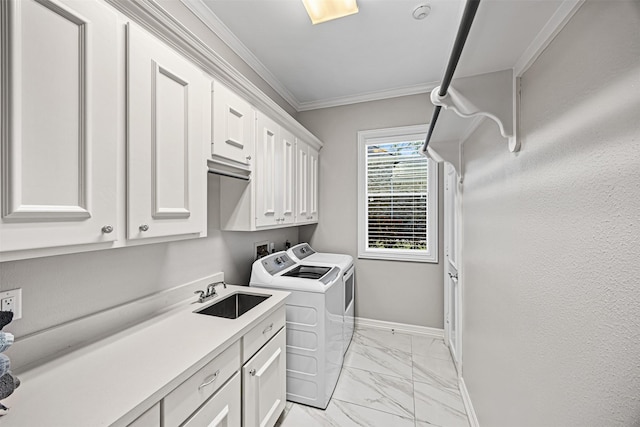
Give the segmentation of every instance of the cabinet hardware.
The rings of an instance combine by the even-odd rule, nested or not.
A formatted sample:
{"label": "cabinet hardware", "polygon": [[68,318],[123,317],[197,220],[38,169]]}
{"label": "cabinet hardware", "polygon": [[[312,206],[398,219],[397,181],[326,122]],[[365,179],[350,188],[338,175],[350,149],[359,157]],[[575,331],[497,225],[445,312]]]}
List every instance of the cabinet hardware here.
{"label": "cabinet hardware", "polygon": [[143,224],[139,226],[139,230],[143,232],[145,232],[149,230],[149,226],[147,224]]}
{"label": "cabinet hardware", "polygon": [[246,157],[247,160],[251,160],[253,158],[250,156],[251,155],[247,156]]}
{"label": "cabinet hardware", "polygon": [[256,369],[254,368],[255,369],[251,369],[249,372],[249,373],[251,376],[255,376],[256,374]]}
{"label": "cabinet hardware", "polygon": [[198,390],[211,384],[216,380],[220,372],[220,370],[217,370],[212,376],[212,377],[210,380],[203,383],[198,387]]}
{"label": "cabinet hardware", "polygon": [[103,233],[108,234],[112,232],[113,231],[113,227],[110,225],[104,225],[101,230]]}
{"label": "cabinet hardware", "polygon": [[269,326],[264,329],[262,333],[264,334],[272,330],[273,326],[273,324],[272,322]]}

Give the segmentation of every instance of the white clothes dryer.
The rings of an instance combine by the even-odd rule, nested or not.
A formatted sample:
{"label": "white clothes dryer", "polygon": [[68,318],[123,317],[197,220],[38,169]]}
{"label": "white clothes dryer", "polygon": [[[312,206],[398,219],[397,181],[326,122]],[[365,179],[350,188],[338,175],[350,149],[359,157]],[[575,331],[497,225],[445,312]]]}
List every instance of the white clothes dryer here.
{"label": "white clothes dryer", "polygon": [[311,263],[322,265],[331,265],[339,267],[341,271],[344,285],[344,297],[343,301],[344,313],[343,342],[343,352],[346,353],[353,336],[355,324],[355,282],[353,257],[346,254],[324,253],[319,253],[312,249],[308,243],[301,243],[288,249],[287,253],[294,261]]}
{"label": "white clothes dryer", "polygon": [[257,260],[253,264],[250,282],[250,286],[286,290],[290,292],[286,302],[286,332],[287,400],[325,409],[334,391],[343,364],[343,295],[341,270],[335,266],[325,266],[306,263],[297,263],[284,252],[278,252]]}

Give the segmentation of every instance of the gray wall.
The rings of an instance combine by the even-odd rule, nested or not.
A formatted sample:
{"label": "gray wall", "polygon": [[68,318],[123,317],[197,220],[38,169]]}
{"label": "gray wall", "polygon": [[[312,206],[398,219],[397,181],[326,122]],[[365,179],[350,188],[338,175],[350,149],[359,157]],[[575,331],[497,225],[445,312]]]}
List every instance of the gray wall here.
{"label": "gray wall", "polygon": [[481,426],[640,426],[640,1],[588,1],[522,78],[522,152],[510,155],[494,124],[487,121],[464,145],[466,174],[463,191],[464,238],[463,247],[465,281],[463,345],[463,374]]}
{"label": "gray wall", "polygon": [[266,240],[275,241],[276,249],[283,250],[285,239],[297,243],[298,229],[294,227],[278,230],[255,232],[220,232],[219,206],[220,178],[209,174],[208,183],[208,237],[204,238],[140,246],[0,263],[0,291],[22,287],[23,297],[23,318],[12,323],[8,329],[18,337],[30,334],[146,296],[223,271],[227,282],[237,284],[248,284],[253,259],[254,243]]}
{"label": "gray wall", "polygon": [[[426,94],[302,112],[298,116],[299,121],[325,143],[320,160],[320,221],[318,225],[303,227],[300,232],[300,241],[309,241],[316,250],[351,254],[356,260],[356,315],[360,317],[437,328],[443,328],[443,272],[441,264],[435,264],[357,259],[357,132],[363,130],[385,128],[418,124],[427,122],[431,114],[431,104]],[[442,260],[442,225],[439,234],[439,260]]]}

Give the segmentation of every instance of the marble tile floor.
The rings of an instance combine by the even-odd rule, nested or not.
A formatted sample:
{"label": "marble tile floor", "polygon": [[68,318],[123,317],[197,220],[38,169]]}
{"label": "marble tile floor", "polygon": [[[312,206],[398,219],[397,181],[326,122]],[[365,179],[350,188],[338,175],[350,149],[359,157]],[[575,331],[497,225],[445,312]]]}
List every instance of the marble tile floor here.
{"label": "marble tile floor", "polygon": [[353,340],[347,352],[340,378],[328,407],[324,410],[289,402],[275,427],[470,427],[457,384],[456,372],[450,354],[443,340],[359,326],[355,331]]}

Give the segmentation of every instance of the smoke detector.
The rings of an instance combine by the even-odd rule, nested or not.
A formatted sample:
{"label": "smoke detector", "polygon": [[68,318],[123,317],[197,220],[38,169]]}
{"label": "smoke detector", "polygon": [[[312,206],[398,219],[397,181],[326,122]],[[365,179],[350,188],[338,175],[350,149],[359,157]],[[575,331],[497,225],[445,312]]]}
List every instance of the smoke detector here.
{"label": "smoke detector", "polygon": [[414,18],[414,19],[419,20],[425,19],[429,14],[432,8],[428,5],[420,5],[415,8],[412,14]]}

